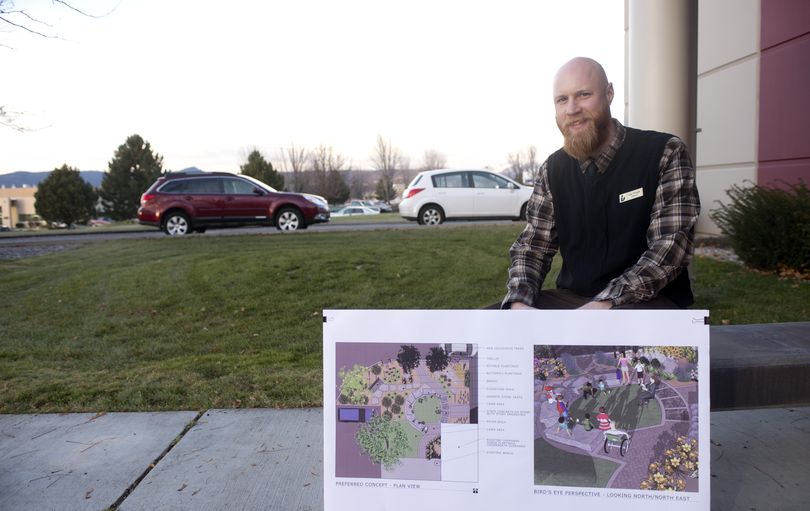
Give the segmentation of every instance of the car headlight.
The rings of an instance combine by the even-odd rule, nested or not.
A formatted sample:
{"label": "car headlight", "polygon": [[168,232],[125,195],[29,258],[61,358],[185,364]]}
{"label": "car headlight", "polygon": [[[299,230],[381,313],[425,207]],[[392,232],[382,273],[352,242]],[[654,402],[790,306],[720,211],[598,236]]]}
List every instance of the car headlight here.
{"label": "car headlight", "polygon": [[323,197],[315,195],[309,194],[303,194],[304,198],[319,207],[323,208],[328,209],[328,203]]}

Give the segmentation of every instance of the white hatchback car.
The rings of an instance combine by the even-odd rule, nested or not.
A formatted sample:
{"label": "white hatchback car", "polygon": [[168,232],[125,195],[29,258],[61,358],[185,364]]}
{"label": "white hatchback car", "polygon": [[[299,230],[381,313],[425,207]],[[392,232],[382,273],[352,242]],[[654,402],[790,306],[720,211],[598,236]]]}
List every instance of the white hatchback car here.
{"label": "white hatchback car", "polygon": [[442,169],[421,172],[412,181],[403,193],[403,199],[399,205],[400,216],[408,220],[415,220],[424,225],[438,225],[446,220],[463,219],[525,219],[526,206],[534,188],[525,186],[503,176],[487,170],[462,170]]}

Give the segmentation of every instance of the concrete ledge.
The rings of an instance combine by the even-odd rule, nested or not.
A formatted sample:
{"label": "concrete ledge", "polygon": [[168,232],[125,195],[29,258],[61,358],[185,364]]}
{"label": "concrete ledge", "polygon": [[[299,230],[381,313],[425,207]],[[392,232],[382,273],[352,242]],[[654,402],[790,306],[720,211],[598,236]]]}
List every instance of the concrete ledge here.
{"label": "concrete ledge", "polygon": [[761,407],[800,405],[810,405],[810,322],[784,323],[722,326],[713,326],[710,331],[711,371],[711,410],[746,409]]}

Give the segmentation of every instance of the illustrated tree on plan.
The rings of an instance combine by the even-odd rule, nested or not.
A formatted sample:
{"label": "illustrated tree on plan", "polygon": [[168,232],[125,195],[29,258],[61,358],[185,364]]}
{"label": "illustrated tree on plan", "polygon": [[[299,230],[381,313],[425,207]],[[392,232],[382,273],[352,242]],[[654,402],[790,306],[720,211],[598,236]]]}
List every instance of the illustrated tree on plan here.
{"label": "illustrated tree on plan", "polygon": [[421,354],[415,346],[411,345],[402,345],[397,356],[397,361],[400,365],[405,373],[410,373],[411,371],[419,366]]}
{"label": "illustrated tree on plan", "polygon": [[403,455],[408,451],[408,440],[401,423],[379,416],[375,416],[358,430],[356,438],[363,452],[368,455],[373,462],[382,465],[388,470],[396,466]]}

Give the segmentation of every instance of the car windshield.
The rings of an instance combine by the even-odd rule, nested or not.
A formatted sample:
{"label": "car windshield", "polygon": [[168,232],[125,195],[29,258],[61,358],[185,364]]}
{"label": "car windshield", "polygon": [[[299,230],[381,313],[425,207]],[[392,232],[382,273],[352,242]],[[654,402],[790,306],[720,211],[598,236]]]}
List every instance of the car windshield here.
{"label": "car windshield", "polygon": [[250,181],[254,184],[261,189],[272,192],[278,192],[274,188],[252,177],[243,174],[239,174],[240,177]]}

